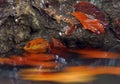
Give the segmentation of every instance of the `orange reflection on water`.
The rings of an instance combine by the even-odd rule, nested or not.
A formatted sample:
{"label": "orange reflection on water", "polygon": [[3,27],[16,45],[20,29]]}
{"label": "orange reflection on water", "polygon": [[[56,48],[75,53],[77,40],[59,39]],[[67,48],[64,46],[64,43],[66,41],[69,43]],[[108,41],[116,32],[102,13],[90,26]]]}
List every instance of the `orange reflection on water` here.
{"label": "orange reflection on water", "polygon": [[[66,66],[66,68],[65,68],[60,71],[56,71],[55,68],[61,66],[61,63],[57,62],[56,63],[56,59],[55,54],[37,53],[25,53],[21,56],[11,56],[8,58],[6,57],[0,58],[0,63],[11,65],[23,66],[26,65],[37,67],[39,67],[42,69],[34,68],[30,69],[26,69],[20,70],[19,74],[21,78],[25,80],[40,81],[53,81],[66,83],[73,82],[89,82],[96,79],[95,76],[96,75],[105,74],[109,74],[120,75],[120,67],[110,67],[106,66],[102,67],[103,66],[95,67],[92,66],[92,67],[88,65],[89,66],[74,66],[70,67]],[[81,57],[86,59],[93,58],[105,58],[114,59],[118,59],[120,58],[120,54],[116,53],[108,52],[97,50],[88,49],[76,50],[71,50],[69,49],[64,52],[64,53],[60,55],[58,53],[58,57],[59,56],[63,55],[63,59],[64,57],[64,55],[68,55],[67,57],[69,58],[70,56],[69,52],[72,52],[77,53],[77,56],[75,55],[76,58],[79,54],[80,59]],[[61,53],[63,52],[59,52],[59,50],[58,49],[58,52]],[[41,65],[42,67],[42,68],[40,67]]]}
{"label": "orange reflection on water", "polygon": [[[19,56],[14,55],[9,57],[10,58],[6,57],[1,57],[0,59],[0,63],[2,64],[6,64],[14,66],[27,66],[25,65],[30,66],[36,66],[34,67],[38,66],[42,66],[44,68],[54,68],[61,65],[62,64],[58,62],[54,62],[56,61],[56,57],[55,54],[51,54],[39,53],[24,53],[23,55]],[[59,52],[60,53],[57,53],[56,53],[60,58],[61,56],[62,55],[62,57],[66,59],[66,57],[69,58],[70,52],[78,53],[77,54],[77,56],[79,56],[81,58],[89,59],[92,58],[101,58],[118,59],[120,58],[120,54],[119,53],[115,53],[103,51],[98,50],[86,49],[72,50],[68,49],[68,50],[62,53],[63,52],[61,52],[58,50],[56,51]],[[74,55],[75,58],[76,56],[76,55],[72,54]],[[58,54],[61,53],[63,54],[59,54],[61,55]]]}
{"label": "orange reflection on water", "polygon": [[61,64],[57,62],[55,62],[55,56],[50,54],[25,54],[21,56],[15,56],[15,55],[8,57],[10,58],[6,57],[2,57],[0,58],[0,62],[1,64],[5,64],[15,66],[36,66],[34,67],[38,66],[42,66],[44,68],[53,68],[57,66],[60,66]]}
{"label": "orange reflection on water", "polygon": [[78,54],[83,54],[83,56],[81,57],[86,58],[106,58],[115,59],[119,59],[120,57],[120,53],[109,52],[95,49],[81,49],[77,50],[70,50],[71,52],[80,53]]}
{"label": "orange reflection on water", "polygon": [[[10,58],[6,57],[1,57],[0,59],[0,63],[2,64],[6,64],[16,66],[14,65],[18,66],[22,66],[20,65],[24,66],[28,65],[29,66],[40,66],[49,68],[53,68],[60,65],[61,64],[54,61],[56,61],[56,57],[55,54],[38,53],[24,53],[23,55],[19,56],[14,55],[9,57]],[[56,53],[60,58],[61,56],[66,59],[67,57],[68,59],[71,55],[69,54],[72,52],[77,53],[77,56],[73,54],[74,56],[75,57],[80,56],[78,57],[87,59],[94,58],[101,58],[118,59],[120,58],[120,54],[119,53],[115,53],[103,51],[98,50],[86,49],[72,50],[68,49],[68,50],[64,52],[62,49],[62,52],[59,50],[56,51],[60,53]]]}
{"label": "orange reflection on water", "polygon": [[52,69],[51,72],[48,68],[48,70],[42,69],[29,69],[21,70],[19,74],[20,74],[21,78],[25,80],[40,81],[49,81],[62,82],[66,83],[73,82],[89,82],[96,79],[95,76],[96,75],[105,74],[109,74],[120,75],[120,67],[98,67],[82,66],[75,66],[71,67],[68,67],[62,70],[64,71],[60,72],[54,72]]}

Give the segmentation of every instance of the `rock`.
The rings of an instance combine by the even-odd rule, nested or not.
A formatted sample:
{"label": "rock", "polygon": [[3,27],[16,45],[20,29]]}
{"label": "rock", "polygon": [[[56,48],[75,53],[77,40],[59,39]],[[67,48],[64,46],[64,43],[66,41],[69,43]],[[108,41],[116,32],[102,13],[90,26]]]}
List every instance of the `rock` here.
{"label": "rock", "polygon": [[[0,15],[0,21],[2,21],[0,25],[0,54],[9,52],[9,51],[13,52],[15,51],[11,49],[16,49],[17,47],[15,46],[28,42],[28,41],[37,37],[42,37],[48,40],[50,40],[51,37],[54,37],[61,40],[67,47],[74,48],[81,48],[86,47],[99,48],[106,49],[106,50],[114,46],[119,43],[113,32],[112,32],[110,28],[106,28],[104,34],[99,34],[101,35],[96,34],[82,28],[81,25],[69,36],[66,36],[64,33],[66,29],[66,28],[69,24],[63,21],[58,22],[52,17],[47,14],[44,9],[45,7],[43,6],[42,8],[38,8],[38,6],[36,3],[33,7],[31,0],[24,1],[18,0],[14,0],[13,5],[8,3],[9,5],[0,7],[3,9],[0,12],[3,15]],[[59,8],[59,10],[57,10],[54,8],[56,5],[51,6],[51,9],[55,10],[57,14],[63,15],[68,18],[73,18],[73,17],[70,13],[73,11],[72,6],[72,5],[77,2],[74,0],[60,0],[56,3],[58,3],[61,5],[57,8]],[[120,0],[114,0],[111,2],[105,3],[100,5],[102,6],[101,8],[108,13],[110,13],[109,14],[111,18],[115,18],[119,16],[118,14],[120,11],[120,10],[116,9],[113,10],[116,12],[110,12],[114,9],[111,8],[115,6],[111,4],[120,2],[118,1]],[[113,25],[112,23],[109,24]],[[109,8],[106,7],[110,6],[109,7]],[[38,1],[40,0],[36,0]],[[85,0],[87,1],[89,0]]]}

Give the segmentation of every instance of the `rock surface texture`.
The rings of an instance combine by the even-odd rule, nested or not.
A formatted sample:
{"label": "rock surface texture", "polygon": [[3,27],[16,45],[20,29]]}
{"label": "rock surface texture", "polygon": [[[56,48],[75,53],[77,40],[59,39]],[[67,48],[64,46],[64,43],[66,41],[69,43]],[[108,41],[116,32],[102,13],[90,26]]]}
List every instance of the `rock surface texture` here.
{"label": "rock surface texture", "polygon": [[[59,20],[59,17],[56,16],[63,16],[66,18],[75,18],[70,14],[74,11],[73,4],[74,4],[79,1],[83,1],[81,0],[56,0],[56,2],[54,2],[51,0],[45,0],[42,2],[43,0],[11,0],[11,2],[10,2],[6,0],[6,2],[3,2],[3,0],[0,0],[0,54],[6,53],[9,52],[15,52],[15,51],[17,48],[17,46],[24,44],[30,40],[38,37],[42,37],[50,41],[51,37],[54,37],[61,40],[67,47],[74,48],[81,48],[86,47],[99,48],[106,49],[106,50],[118,44],[119,44],[118,39],[116,35],[120,35],[115,33],[117,32],[115,31],[113,31],[116,24],[112,23],[117,19],[120,18],[119,13],[120,15],[120,9],[119,11],[120,5],[120,1],[118,0],[82,0],[85,1],[91,2],[97,6],[103,11],[105,12],[107,16],[109,21],[109,25],[108,28],[105,28],[105,33],[103,34],[96,34],[88,30],[83,29],[81,26],[81,24],[77,25],[77,29],[70,35],[65,35],[65,32],[69,24],[63,20],[64,21]],[[45,10],[53,10],[50,12]],[[118,34],[120,31],[117,31]]]}

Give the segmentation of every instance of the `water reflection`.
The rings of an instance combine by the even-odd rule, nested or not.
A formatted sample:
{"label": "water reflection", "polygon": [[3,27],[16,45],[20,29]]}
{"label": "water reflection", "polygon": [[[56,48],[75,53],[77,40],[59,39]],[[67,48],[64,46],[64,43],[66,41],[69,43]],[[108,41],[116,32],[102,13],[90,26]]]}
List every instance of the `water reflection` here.
{"label": "water reflection", "polygon": [[[113,84],[113,82],[115,82],[114,84],[119,84],[120,74],[120,55],[117,51],[117,53],[107,52],[99,50],[87,49],[83,49],[85,50],[68,50],[70,51],[65,53],[69,53],[71,52],[70,56],[64,58],[64,56],[60,57],[59,56],[50,58],[49,59],[46,57],[43,58],[38,56],[39,55],[32,55],[20,57],[15,56],[9,57],[11,58],[0,58],[0,62],[2,63],[0,67],[1,68],[0,73],[1,74],[0,79],[0,83],[3,84],[45,84],[64,84],[62,83],[69,84],[109,84]],[[29,63],[25,63],[20,59],[22,58],[27,59],[27,62]],[[3,61],[3,59],[9,59],[9,61]],[[28,65],[32,65],[33,66],[26,67],[26,64]],[[52,65],[52,66],[53,67],[49,67],[46,65]],[[56,68],[56,63],[59,63],[57,66]],[[41,67],[41,62],[42,64],[43,67]],[[13,61],[11,63],[10,59],[11,60]],[[55,61],[56,59],[57,61],[57,62]],[[46,66],[48,67],[44,67],[44,66]],[[17,63],[15,64],[12,63]],[[54,64],[55,62],[55,65],[53,65]],[[22,63],[20,63],[21,61]],[[62,67],[61,65],[62,63]],[[51,63],[52,61],[52,64]]]}
{"label": "water reflection", "polygon": [[44,73],[37,69],[32,69],[22,70],[20,71],[20,75],[23,79],[27,80],[40,81],[53,81],[66,83],[75,82],[88,82],[92,81],[96,79],[96,77],[94,77],[94,76],[102,74],[107,74],[120,75],[120,67],[98,67],[82,66],[75,66],[77,67],[73,66],[75,67],[68,67],[63,70],[62,71],[62,72],[53,73],[52,71],[52,73],[48,72],[50,73],[44,72]]}

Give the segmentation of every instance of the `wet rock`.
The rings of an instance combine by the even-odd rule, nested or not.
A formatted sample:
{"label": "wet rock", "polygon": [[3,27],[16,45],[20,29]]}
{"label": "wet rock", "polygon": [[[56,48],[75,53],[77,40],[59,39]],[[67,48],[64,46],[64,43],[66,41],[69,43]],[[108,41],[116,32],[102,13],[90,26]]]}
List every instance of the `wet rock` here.
{"label": "wet rock", "polygon": [[[92,33],[91,31],[86,30],[81,27],[81,24],[70,36],[66,36],[64,33],[66,29],[69,24],[62,21],[59,22],[57,21],[52,17],[47,14],[44,9],[45,7],[43,2],[40,2],[41,5],[42,3],[42,8],[39,8],[37,4],[36,3],[34,7],[33,4],[31,1],[32,0],[22,0],[24,1],[18,0],[14,0],[14,2],[13,4],[9,4],[9,8],[8,6],[4,6],[1,8],[5,11],[1,10],[2,15],[0,17],[0,21],[4,21],[0,24],[0,53],[6,53],[11,50],[16,48],[16,46],[22,44],[20,43],[25,43],[32,39],[36,38],[37,37],[42,37],[46,39],[50,40],[51,37],[54,37],[61,40],[67,47],[74,48],[79,48],[88,47],[99,48],[108,49],[113,46],[119,43],[117,40],[117,39],[113,33],[110,28],[106,28],[104,34],[100,34],[100,35]],[[56,5],[51,6],[50,8],[56,11],[57,14],[62,15],[63,15],[68,18],[72,18],[74,17],[70,14],[73,10],[72,5],[77,2],[74,0],[59,0],[56,3],[61,6],[58,6],[59,10],[56,10]],[[111,18],[114,18],[118,16],[119,10],[113,9],[118,13],[109,11],[112,7],[114,8],[113,5],[108,5],[110,4],[117,3],[117,0],[115,2],[113,1],[109,3],[102,3],[101,6],[102,6],[101,8],[105,10],[109,14]],[[104,0],[100,2],[104,2],[106,0]],[[91,0],[85,0],[88,1],[93,1]],[[42,0],[37,0],[38,2]],[[109,6],[110,6],[108,9],[106,8]],[[83,0],[79,0],[77,1],[81,1]],[[53,1],[52,4],[54,3]],[[93,2],[96,3],[98,2]]]}
{"label": "wet rock", "polygon": [[120,13],[119,7],[120,9],[120,1],[118,0],[103,0],[102,3],[103,3],[102,8],[103,9],[104,9],[107,14],[110,14],[108,15],[112,18],[118,18]]}
{"label": "wet rock", "polygon": [[120,40],[120,18],[118,18],[115,20],[112,30],[113,28],[113,31],[118,39]]}

